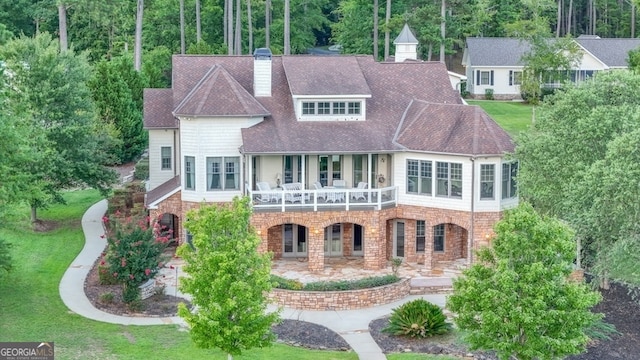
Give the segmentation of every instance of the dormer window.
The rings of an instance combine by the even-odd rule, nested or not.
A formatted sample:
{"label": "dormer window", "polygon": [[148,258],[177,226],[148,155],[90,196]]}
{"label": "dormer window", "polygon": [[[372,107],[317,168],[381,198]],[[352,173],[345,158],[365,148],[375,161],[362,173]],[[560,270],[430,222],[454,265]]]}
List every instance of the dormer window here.
{"label": "dormer window", "polygon": [[333,105],[333,114],[345,114],[345,103],[343,102],[334,102]]}
{"label": "dormer window", "polygon": [[348,105],[349,114],[355,115],[359,115],[360,113],[360,102],[349,102]]}
{"label": "dormer window", "polygon": [[302,105],[302,111],[303,115],[314,115],[315,113],[315,107],[316,103],[312,102],[303,102]]}
{"label": "dormer window", "polygon": [[364,101],[301,101],[299,106],[300,116],[299,120],[320,121],[360,121],[364,120]]}

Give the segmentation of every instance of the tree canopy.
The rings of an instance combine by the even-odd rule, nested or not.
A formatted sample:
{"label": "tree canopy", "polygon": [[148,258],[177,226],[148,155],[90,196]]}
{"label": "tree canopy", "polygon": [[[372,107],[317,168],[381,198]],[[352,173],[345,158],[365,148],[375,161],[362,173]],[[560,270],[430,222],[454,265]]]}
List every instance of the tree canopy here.
{"label": "tree canopy", "polygon": [[454,293],[448,298],[447,307],[457,315],[454,320],[473,349],[495,350],[500,359],[557,359],[584,351],[588,338],[584,331],[601,319],[601,315],[591,313],[590,308],[599,302],[601,296],[581,282],[569,280],[575,254],[575,244],[572,231],[558,220],[541,216],[527,203],[521,203],[517,208],[506,212],[504,218],[496,224],[492,246],[481,248],[477,253],[477,262],[463,272],[462,276],[453,281]]}

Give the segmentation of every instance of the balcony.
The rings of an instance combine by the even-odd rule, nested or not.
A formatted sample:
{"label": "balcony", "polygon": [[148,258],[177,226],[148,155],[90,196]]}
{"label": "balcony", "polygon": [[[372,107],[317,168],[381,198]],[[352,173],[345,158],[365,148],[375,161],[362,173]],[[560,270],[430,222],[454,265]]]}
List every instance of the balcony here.
{"label": "balcony", "polygon": [[291,190],[279,188],[267,191],[248,190],[248,194],[253,200],[254,210],[259,212],[264,211],[321,211],[378,210],[397,206],[397,186],[381,188],[371,189],[349,188],[324,188],[317,190]]}

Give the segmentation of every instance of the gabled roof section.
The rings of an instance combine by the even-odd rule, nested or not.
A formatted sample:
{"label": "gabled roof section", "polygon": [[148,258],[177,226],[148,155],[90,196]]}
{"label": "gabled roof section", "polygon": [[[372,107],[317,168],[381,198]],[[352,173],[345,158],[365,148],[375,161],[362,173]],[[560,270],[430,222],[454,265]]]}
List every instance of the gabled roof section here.
{"label": "gabled roof section", "polygon": [[409,27],[406,23],[405,24],[402,30],[398,36],[394,41],[393,43],[396,44],[418,44],[418,40],[417,39],[412,32]]}
{"label": "gabled roof section", "polygon": [[473,156],[488,155],[500,155],[514,151],[514,145],[510,136],[478,106],[447,104],[438,104],[415,100],[409,106],[398,129],[395,139],[397,144],[406,149],[417,151],[469,155]]}
{"label": "gabled roof section", "polygon": [[640,39],[624,38],[596,38],[590,37],[588,38],[580,37],[575,40],[579,44],[585,49],[609,67],[628,67],[627,59],[629,51],[640,48]]}
{"label": "gabled roof section", "polygon": [[261,116],[268,116],[269,112],[220,65],[214,65],[182,101],[173,112],[175,116],[211,117],[224,116],[235,117],[240,116],[244,117]]}
{"label": "gabled roof section", "polygon": [[172,115],[173,95],[172,89],[144,89],[143,96],[144,96],[143,117],[144,129],[157,129],[178,128],[179,126],[178,120]]}
{"label": "gabled roof section", "polygon": [[350,95],[367,97],[371,96],[371,90],[355,56],[334,56],[330,57],[312,56],[282,56],[282,63],[292,96],[345,96]]}
{"label": "gabled roof section", "polygon": [[524,54],[530,49],[530,45],[526,42],[519,39],[511,38],[495,38],[489,37],[485,38],[473,37],[469,37],[466,41],[466,47],[465,51],[466,59],[466,66],[490,66],[494,67],[499,66],[523,66],[521,59]]}

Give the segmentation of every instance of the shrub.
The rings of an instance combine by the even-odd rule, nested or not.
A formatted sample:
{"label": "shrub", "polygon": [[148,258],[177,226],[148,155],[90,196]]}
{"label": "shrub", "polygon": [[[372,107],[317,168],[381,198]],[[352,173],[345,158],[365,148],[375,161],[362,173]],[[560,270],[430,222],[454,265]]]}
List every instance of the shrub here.
{"label": "shrub", "polygon": [[488,100],[494,100],[494,89],[490,88],[486,88],[488,89],[485,89],[485,99]]}
{"label": "shrub", "polygon": [[398,257],[391,259],[391,265],[393,273],[393,274],[397,276],[398,274],[399,269],[403,261],[403,259]]}
{"label": "shrub", "polygon": [[106,304],[108,304],[113,303],[114,299],[114,294],[111,292],[107,292],[100,294],[99,298],[101,303]]}
{"label": "shrub", "polygon": [[139,180],[146,180],[149,176],[149,159],[147,158],[142,158],[137,162],[135,166],[134,179]]}
{"label": "shrub", "polygon": [[98,266],[98,270],[99,284],[102,285],[114,285],[118,283],[118,281],[109,270],[109,266],[106,261],[105,257],[105,253],[103,253],[100,258]]}
{"label": "shrub", "polygon": [[451,329],[451,324],[447,323],[446,317],[438,306],[431,303],[423,299],[418,299],[408,302],[397,308],[393,309],[388,326],[381,331],[395,335],[422,338],[448,333]]}
{"label": "shrub", "polygon": [[290,279],[288,279],[275,275],[271,274],[271,280],[273,283],[273,287],[276,288],[290,290],[300,290],[303,288],[303,284],[299,281]]}
{"label": "shrub", "polygon": [[12,263],[13,263],[10,251],[12,244],[0,238],[0,275],[7,273],[12,270]]}
{"label": "shrub", "polygon": [[308,291],[340,291],[364,289],[382,286],[394,283],[400,280],[396,275],[385,275],[387,276],[371,277],[355,280],[325,281],[309,283],[303,286],[303,290]]}

